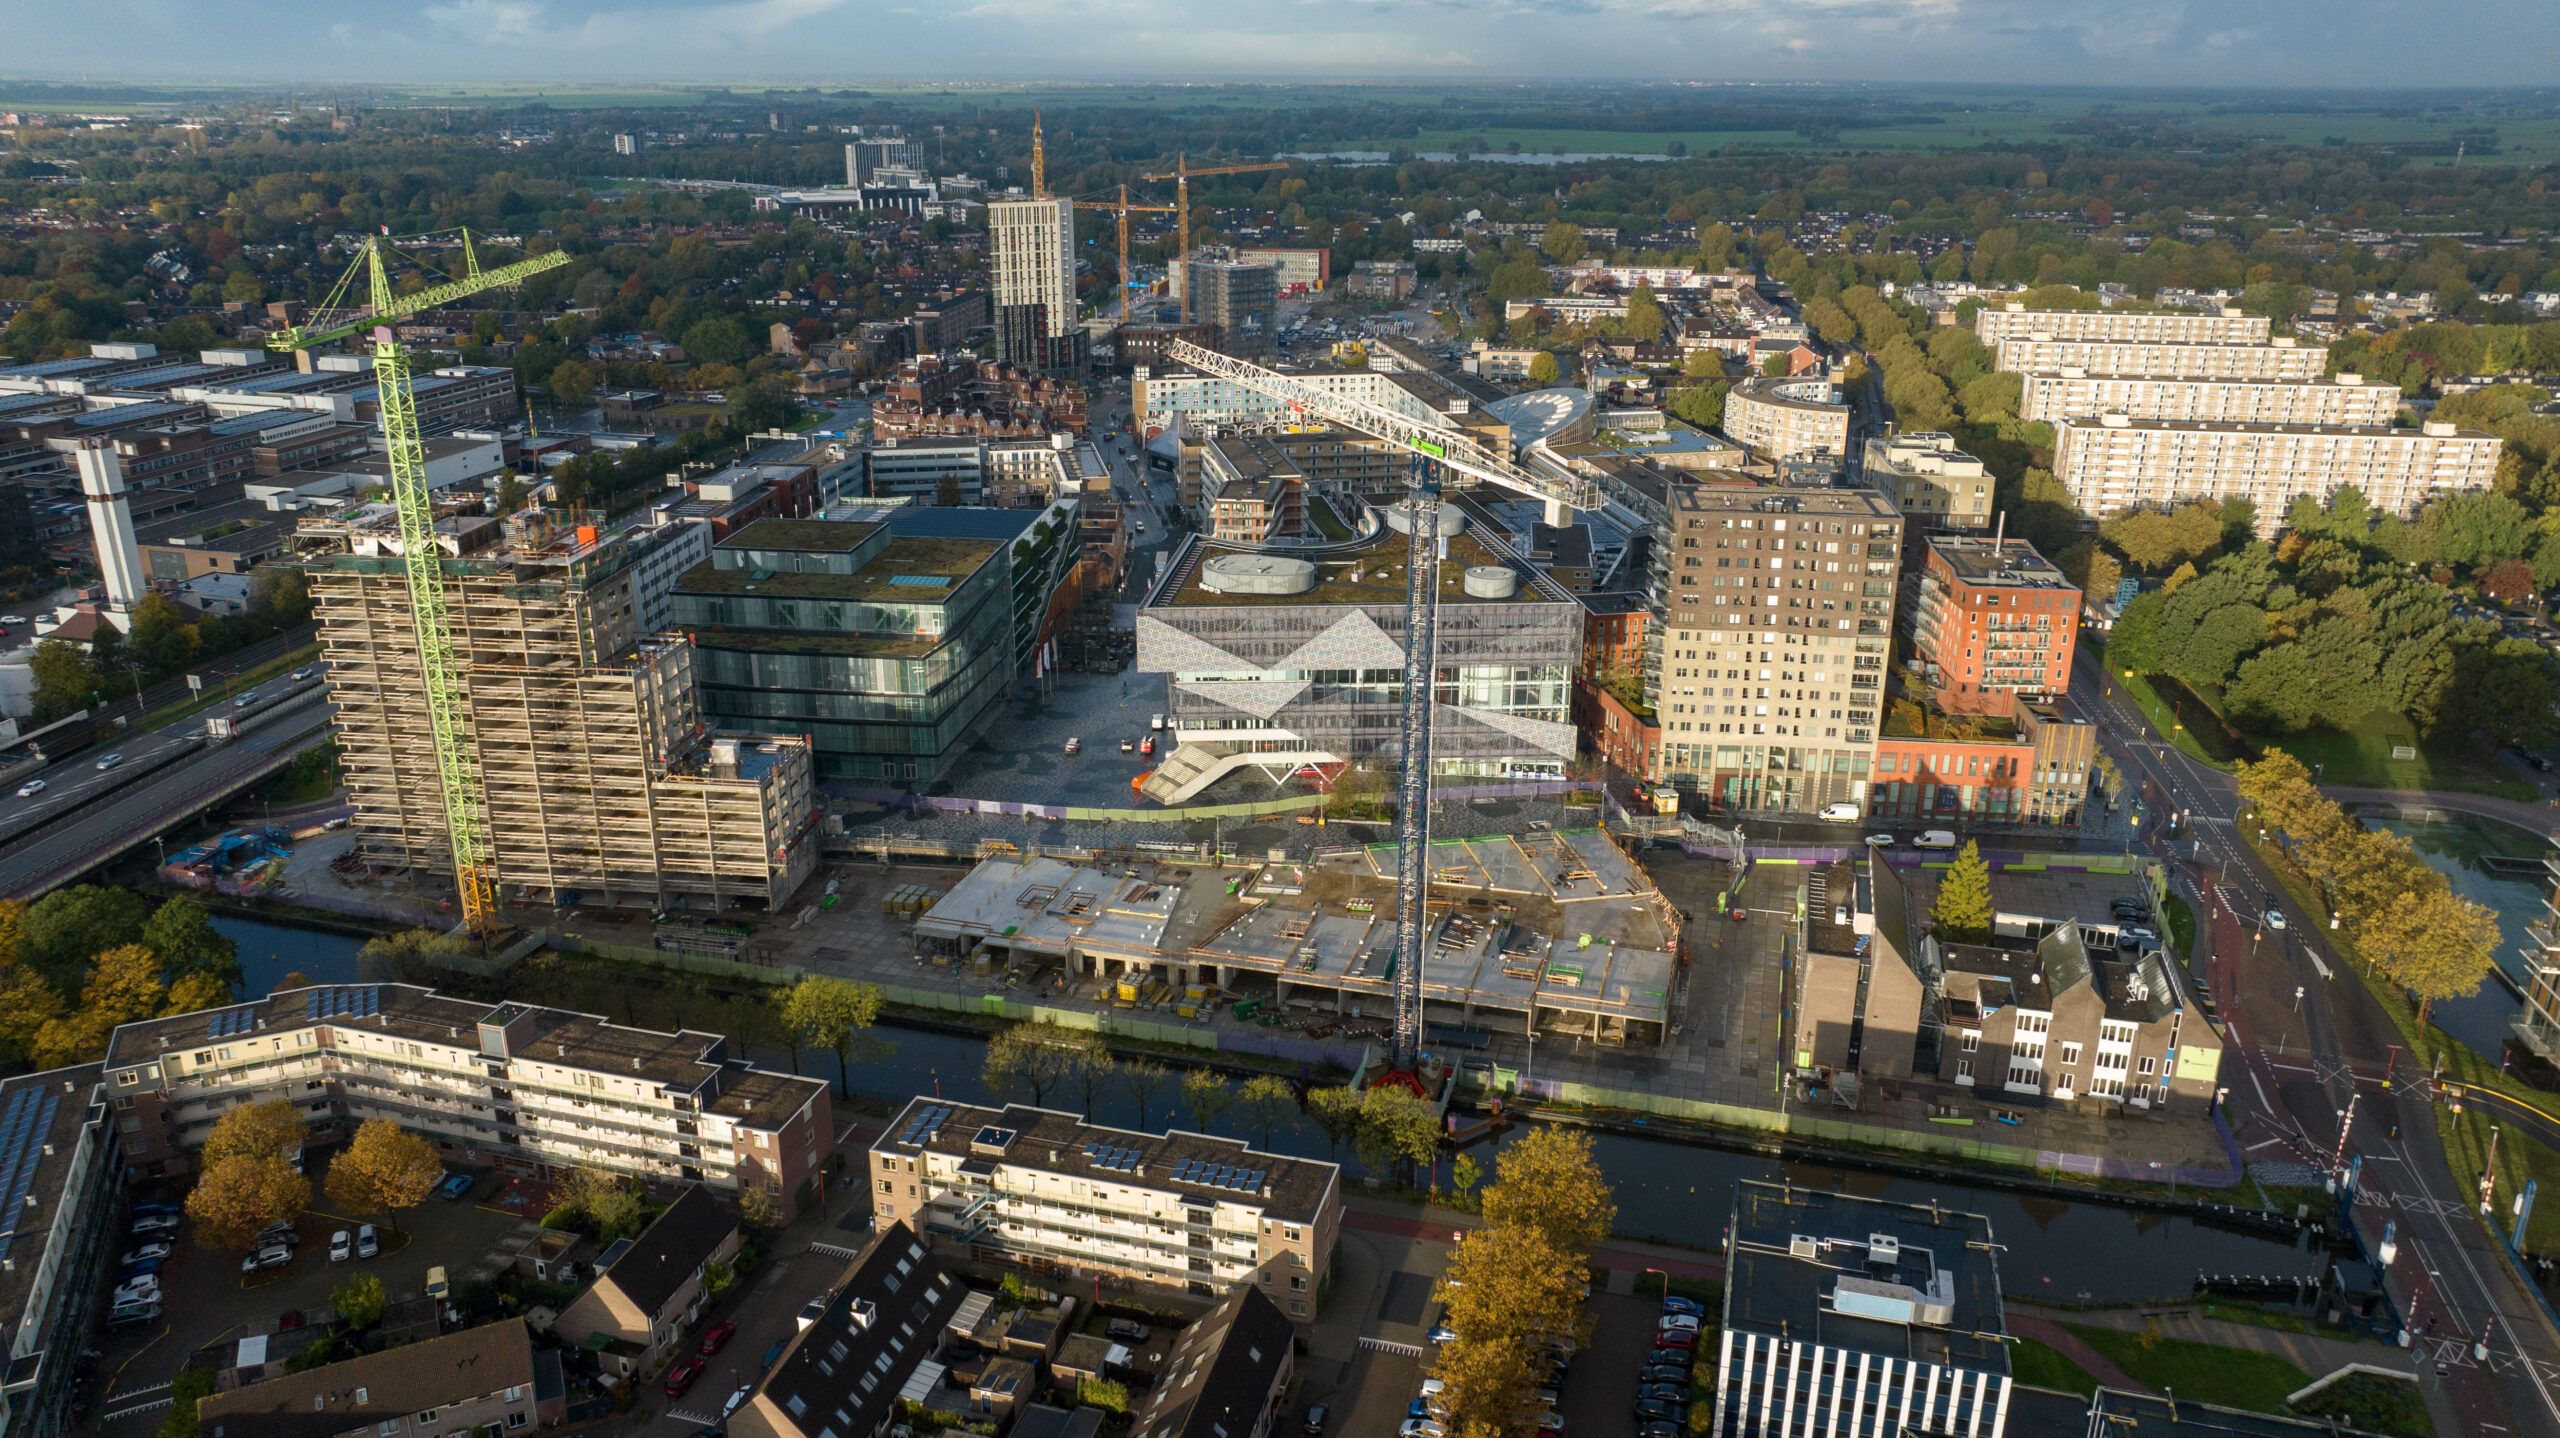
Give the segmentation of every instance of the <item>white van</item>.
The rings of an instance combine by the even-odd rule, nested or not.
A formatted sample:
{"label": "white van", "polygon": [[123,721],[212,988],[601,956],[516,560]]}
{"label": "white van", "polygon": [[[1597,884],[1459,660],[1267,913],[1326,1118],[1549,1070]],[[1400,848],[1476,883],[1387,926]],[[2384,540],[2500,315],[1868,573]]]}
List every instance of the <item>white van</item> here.
{"label": "white van", "polygon": [[1952,831],[1942,830],[1925,830],[1911,840],[1913,847],[1932,849],[1951,849],[1957,846],[1957,837]]}
{"label": "white van", "polygon": [[1834,802],[1823,807],[1817,816],[1822,822],[1855,823],[1861,816],[1857,804],[1846,802]]}

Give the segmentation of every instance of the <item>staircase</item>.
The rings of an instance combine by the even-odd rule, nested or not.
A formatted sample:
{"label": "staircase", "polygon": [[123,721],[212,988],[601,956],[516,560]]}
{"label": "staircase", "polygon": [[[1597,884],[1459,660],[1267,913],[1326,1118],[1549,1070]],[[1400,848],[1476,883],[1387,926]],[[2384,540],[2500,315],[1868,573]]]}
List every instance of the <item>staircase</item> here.
{"label": "staircase", "polygon": [[1233,771],[1246,767],[1261,768],[1282,776],[1304,765],[1338,764],[1340,757],[1330,751],[1313,749],[1249,750],[1235,743],[1205,740],[1183,740],[1166,757],[1163,763],[1138,786],[1141,796],[1167,806],[1184,804]]}

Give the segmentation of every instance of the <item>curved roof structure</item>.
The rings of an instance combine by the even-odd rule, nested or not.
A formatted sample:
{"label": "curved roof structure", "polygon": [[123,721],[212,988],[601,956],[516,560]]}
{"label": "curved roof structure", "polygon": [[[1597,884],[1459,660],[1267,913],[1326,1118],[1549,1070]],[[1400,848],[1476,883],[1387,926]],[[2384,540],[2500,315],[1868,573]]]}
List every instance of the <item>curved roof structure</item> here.
{"label": "curved roof structure", "polygon": [[[1507,397],[1485,405],[1486,412],[1509,425],[1515,450],[1525,453],[1532,445],[1560,438],[1568,441],[1586,436],[1592,422],[1593,398],[1581,389],[1567,386],[1551,388]],[[1585,434],[1571,433],[1578,428]]]}

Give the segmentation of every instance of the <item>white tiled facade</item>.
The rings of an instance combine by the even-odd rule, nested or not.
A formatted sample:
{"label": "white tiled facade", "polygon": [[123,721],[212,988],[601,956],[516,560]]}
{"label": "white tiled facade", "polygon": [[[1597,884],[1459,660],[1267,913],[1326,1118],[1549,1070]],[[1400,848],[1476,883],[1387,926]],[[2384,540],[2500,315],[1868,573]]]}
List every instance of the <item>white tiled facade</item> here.
{"label": "white tiled facade", "polygon": [[2073,368],[2092,374],[2179,378],[2217,378],[2313,380],[2326,371],[2326,350],[2281,339],[2260,343],[2083,340],[2040,335],[2022,335],[1999,339],[1993,346],[1997,370],[2024,373],[2059,373]]}
{"label": "white tiled facade", "polygon": [[1846,456],[1850,410],[1837,389],[1823,378],[1752,378],[1734,386],[1727,398],[1722,426],[1729,437],[1748,447],[1755,458],[1767,460],[1792,458],[1820,452]]}
{"label": "white tiled facade", "polygon": [[2391,424],[2403,399],[2396,385],[2367,382],[2353,375],[2307,380],[2108,375],[2070,369],[2059,373],[2024,374],[2020,418],[2049,423],[2113,412],[2138,420],[2274,425],[2383,426]]}
{"label": "white tiled facade", "polygon": [[2262,343],[2270,337],[2268,317],[2245,315],[2229,310],[2216,313],[2130,311],[2118,309],[2070,310],[2030,310],[2015,304],[1980,309],[1975,316],[1975,334],[1986,345],[2014,336],[2041,335],[2073,340]]}
{"label": "white tiled facade", "polygon": [[2422,430],[2372,428],[2176,424],[2108,416],[2095,420],[2067,420],[2055,425],[2054,474],[2085,512],[2102,518],[2136,508],[2173,506],[2188,499],[2245,497],[2255,503],[2260,532],[2272,535],[2296,495],[2325,500],[2342,485],[2356,485],[2376,509],[2404,515],[2431,500],[2491,486],[2502,443],[2493,435],[2431,423]]}
{"label": "white tiled facade", "polygon": [[1075,237],[1073,202],[1062,197],[996,201],[988,204],[989,260],[996,308],[1038,303],[1046,306],[1046,336],[1060,337],[1076,327],[1078,314],[1074,281]]}

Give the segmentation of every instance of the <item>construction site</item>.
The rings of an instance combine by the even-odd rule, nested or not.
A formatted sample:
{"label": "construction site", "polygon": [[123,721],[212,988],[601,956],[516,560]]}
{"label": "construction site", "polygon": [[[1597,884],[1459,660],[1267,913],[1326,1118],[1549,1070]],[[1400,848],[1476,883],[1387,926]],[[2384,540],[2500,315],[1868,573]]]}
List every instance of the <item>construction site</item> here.
{"label": "construction site", "polygon": [[[781,906],[808,878],[817,863],[816,804],[808,744],[797,737],[712,734],[700,719],[690,646],[642,634],[631,576],[659,535],[646,530],[608,536],[531,509],[502,519],[450,514],[434,522],[445,621],[454,653],[449,677],[473,762],[463,779],[485,826],[485,875],[503,900],[658,908],[676,904]],[[306,522],[297,530],[329,670],[345,779],[366,861],[379,868],[440,875],[454,863],[451,819],[435,732],[420,721],[430,701],[396,507],[378,503]]]}
{"label": "construction site", "polygon": [[[1072,989],[1106,1006],[1162,1008],[1191,1019],[1216,1006],[1316,1036],[1388,1036],[1398,988],[1396,844],[1385,844],[1297,862],[1218,867],[1167,864],[1077,865],[1050,858],[989,857],[915,919],[917,960],[1011,987]],[[1677,1017],[1681,920],[1634,862],[1597,830],[1440,841],[1432,845],[1420,988],[1426,1045],[1438,1049],[1484,1049],[1496,1035],[1558,1035],[1610,1046],[1658,1046]]]}

